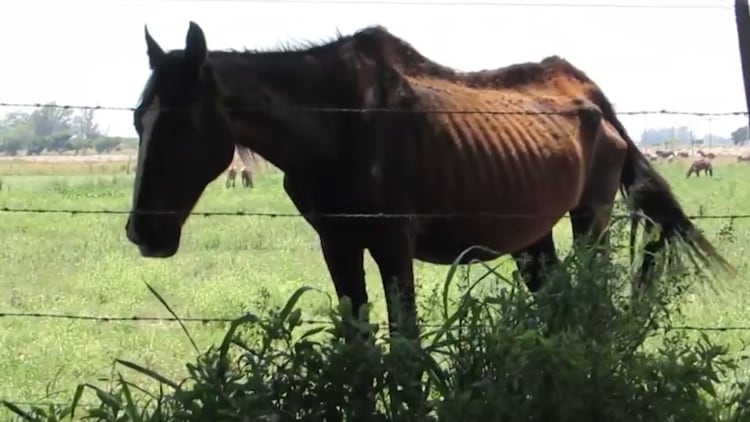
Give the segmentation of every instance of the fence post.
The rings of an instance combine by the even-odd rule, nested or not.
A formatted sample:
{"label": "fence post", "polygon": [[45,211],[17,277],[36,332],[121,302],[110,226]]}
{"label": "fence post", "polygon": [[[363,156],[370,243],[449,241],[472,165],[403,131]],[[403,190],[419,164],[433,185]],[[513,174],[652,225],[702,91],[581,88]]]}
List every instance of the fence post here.
{"label": "fence post", "polygon": [[[750,112],[750,8],[747,0],[735,0],[735,13],[742,70],[746,101],[747,112]],[[747,121],[750,127],[750,114]]]}

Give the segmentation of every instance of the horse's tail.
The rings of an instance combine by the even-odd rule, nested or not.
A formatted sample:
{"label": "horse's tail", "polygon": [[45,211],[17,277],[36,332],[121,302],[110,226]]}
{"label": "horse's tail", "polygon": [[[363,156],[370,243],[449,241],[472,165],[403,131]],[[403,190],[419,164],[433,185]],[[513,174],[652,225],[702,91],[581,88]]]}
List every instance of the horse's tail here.
{"label": "horse's tail", "polygon": [[[621,194],[628,200],[632,212],[644,215],[648,219],[643,230],[650,232],[655,224],[660,226],[661,232],[657,240],[650,241],[646,246],[644,259],[641,269],[641,281],[651,280],[655,254],[660,254],[669,244],[670,248],[670,263],[679,261],[678,251],[685,252],[693,264],[697,264],[696,258],[706,265],[715,265],[730,274],[735,274],[735,270],[718,252],[686,215],[667,182],[653,167],[636,146],[617,117],[612,105],[599,89],[592,89],[590,93],[591,98],[600,108],[604,117],[628,144],[627,154],[621,176]],[[631,221],[630,249],[632,260],[634,256],[635,242],[635,232],[640,219],[635,213]]]}

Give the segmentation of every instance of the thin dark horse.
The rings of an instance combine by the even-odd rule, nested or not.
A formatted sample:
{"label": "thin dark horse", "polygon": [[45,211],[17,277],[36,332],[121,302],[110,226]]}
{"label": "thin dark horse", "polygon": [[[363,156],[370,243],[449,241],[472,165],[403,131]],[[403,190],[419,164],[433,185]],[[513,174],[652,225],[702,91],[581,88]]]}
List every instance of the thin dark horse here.
{"label": "thin dark horse", "polygon": [[[584,73],[558,57],[488,71],[460,73],[427,59],[407,43],[380,27],[368,28],[321,45],[294,50],[258,52],[208,51],[203,31],[191,21],[184,50],[164,52],[146,31],[146,41],[151,74],[133,118],[139,138],[139,164],[134,186],[134,200],[125,230],[143,257],[171,257],[179,250],[182,227],[206,186],[222,172],[232,158],[234,141],[249,147],[284,172],[284,189],[319,236],[324,258],[339,297],[349,296],[355,312],[368,301],[362,254],[367,248],[381,272],[391,325],[399,304],[409,337],[417,335],[413,259],[448,265],[470,246],[482,245],[497,252],[472,251],[460,263],[512,254],[530,290],[540,289],[547,265],[558,263],[552,235],[553,226],[569,211],[576,241],[604,239],[617,189],[623,190],[633,208],[662,226],[661,237],[645,246],[648,252],[660,253],[668,242],[685,248],[671,248],[733,270],[687,218],[667,184],[630,139],[604,94]],[[639,278],[652,279],[653,260],[645,257]],[[473,109],[486,113],[414,112],[426,109]],[[345,218],[340,214],[391,214],[391,218]],[[345,112],[341,109],[401,109],[397,112]],[[173,182],[180,180],[181,190],[174,190]]]}
{"label": "thin dark horse", "polygon": [[696,177],[700,177],[700,172],[703,171],[707,175],[713,177],[713,171],[712,164],[710,160],[706,158],[699,158],[694,161],[691,165],[685,177],[688,178],[694,173]]}

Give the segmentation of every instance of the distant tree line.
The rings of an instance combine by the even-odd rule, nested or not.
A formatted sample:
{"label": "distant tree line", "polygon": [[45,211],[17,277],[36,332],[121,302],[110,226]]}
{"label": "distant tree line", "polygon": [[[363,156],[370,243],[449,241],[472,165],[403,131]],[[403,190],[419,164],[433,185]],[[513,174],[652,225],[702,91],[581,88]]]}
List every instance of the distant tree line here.
{"label": "distant tree line", "polygon": [[[87,109],[75,111],[69,108],[49,107],[55,103],[49,103],[47,107],[39,107],[30,112],[12,112],[0,119],[0,154],[9,155],[38,155],[44,153],[61,153],[72,152],[79,154],[94,150],[98,153],[110,153],[126,148],[136,148],[137,142],[136,138],[109,137],[101,131],[94,119],[95,110]],[[710,139],[712,145],[717,146],[733,145],[741,146],[748,142],[750,135],[746,126],[739,127],[727,138],[716,134],[706,135],[702,138],[696,138],[693,132],[686,126],[646,129],[641,135],[641,146],[682,147],[708,145]]]}
{"label": "distant tree line", "polygon": [[748,131],[748,126],[742,126],[732,132],[730,136],[736,146],[737,145],[742,146],[747,142],[750,137],[750,133]]}
{"label": "distant tree line", "polygon": [[684,125],[679,127],[657,128],[651,128],[644,130],[641,136],[641,145],[645,146],[678,147],[703,146],[708,146],[710,141],[711,146],[730,146],[728,145],[743,146],[748,140],[748,128],[745,126],[739,128],[732,132],[729,137],[725,137],[715,134],[708,134],[698,139],[691,130]]}
{"label": "distant tree line", "polygon": [[137,143],[136,139],[108,136],[103,133],[94,119],[95,110],[89,109],[76,111],[72,109],[46,106],[37,108],[30,112],[13,112],[6,115],[0,120],[0,154],[16,156],[22,153],[26,155],[38,155],[45,152],[54,153],[74,152],[76,154],[82,154],[92,150],[98,153],[108,153],[129,147],[136,147]]}

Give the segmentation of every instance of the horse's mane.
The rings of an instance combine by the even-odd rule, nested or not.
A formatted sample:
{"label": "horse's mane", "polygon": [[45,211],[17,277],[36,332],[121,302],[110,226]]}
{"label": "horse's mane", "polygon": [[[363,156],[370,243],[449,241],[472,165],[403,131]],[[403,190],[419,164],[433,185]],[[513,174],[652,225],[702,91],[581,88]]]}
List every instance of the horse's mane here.
{"label": "horse's mane", "polygon": [[585,73],[557,55],[548,56],[537,62],[527,62],[514,64],[498,68],[464,72],[446,66],[424,56],[408,42],[394,35],[382,26],[371,26],[358,31],[349,37],[359,42],[365,42],[376,47],[387,64],[395,67],[406,75],[416,77],[430,77],[442,79],[479,88],[500,87],[514,87],[534,83],[542,82],[553,76],[565,75],[586,83],[594,83]]}
{"label": "horse's mane", "polygon": [[594,83],[587,75],[564,59],[556,55],[548,56],[537,62],[529,61],[491,69],[463,72],[439,63],[423,55],[410,43],[388,31],[384,26],[372,25],[361,29],[349,35],[342,35],[339,31],[331,38],[317,41],[297,40],[281,42],[274,47],[270,48],[235,50],[214,50],[210,53],[215,56],[227,55],[252,57],[259,54],[280,55],[306,53],[314,56],[328,52],[335,52],[352,45],[363,50],[376,51],[385,64],[395,68],[407,76],[435,78],[479,88],[515,87],[544,81],[554,76],[564,75],[586,83]]}

